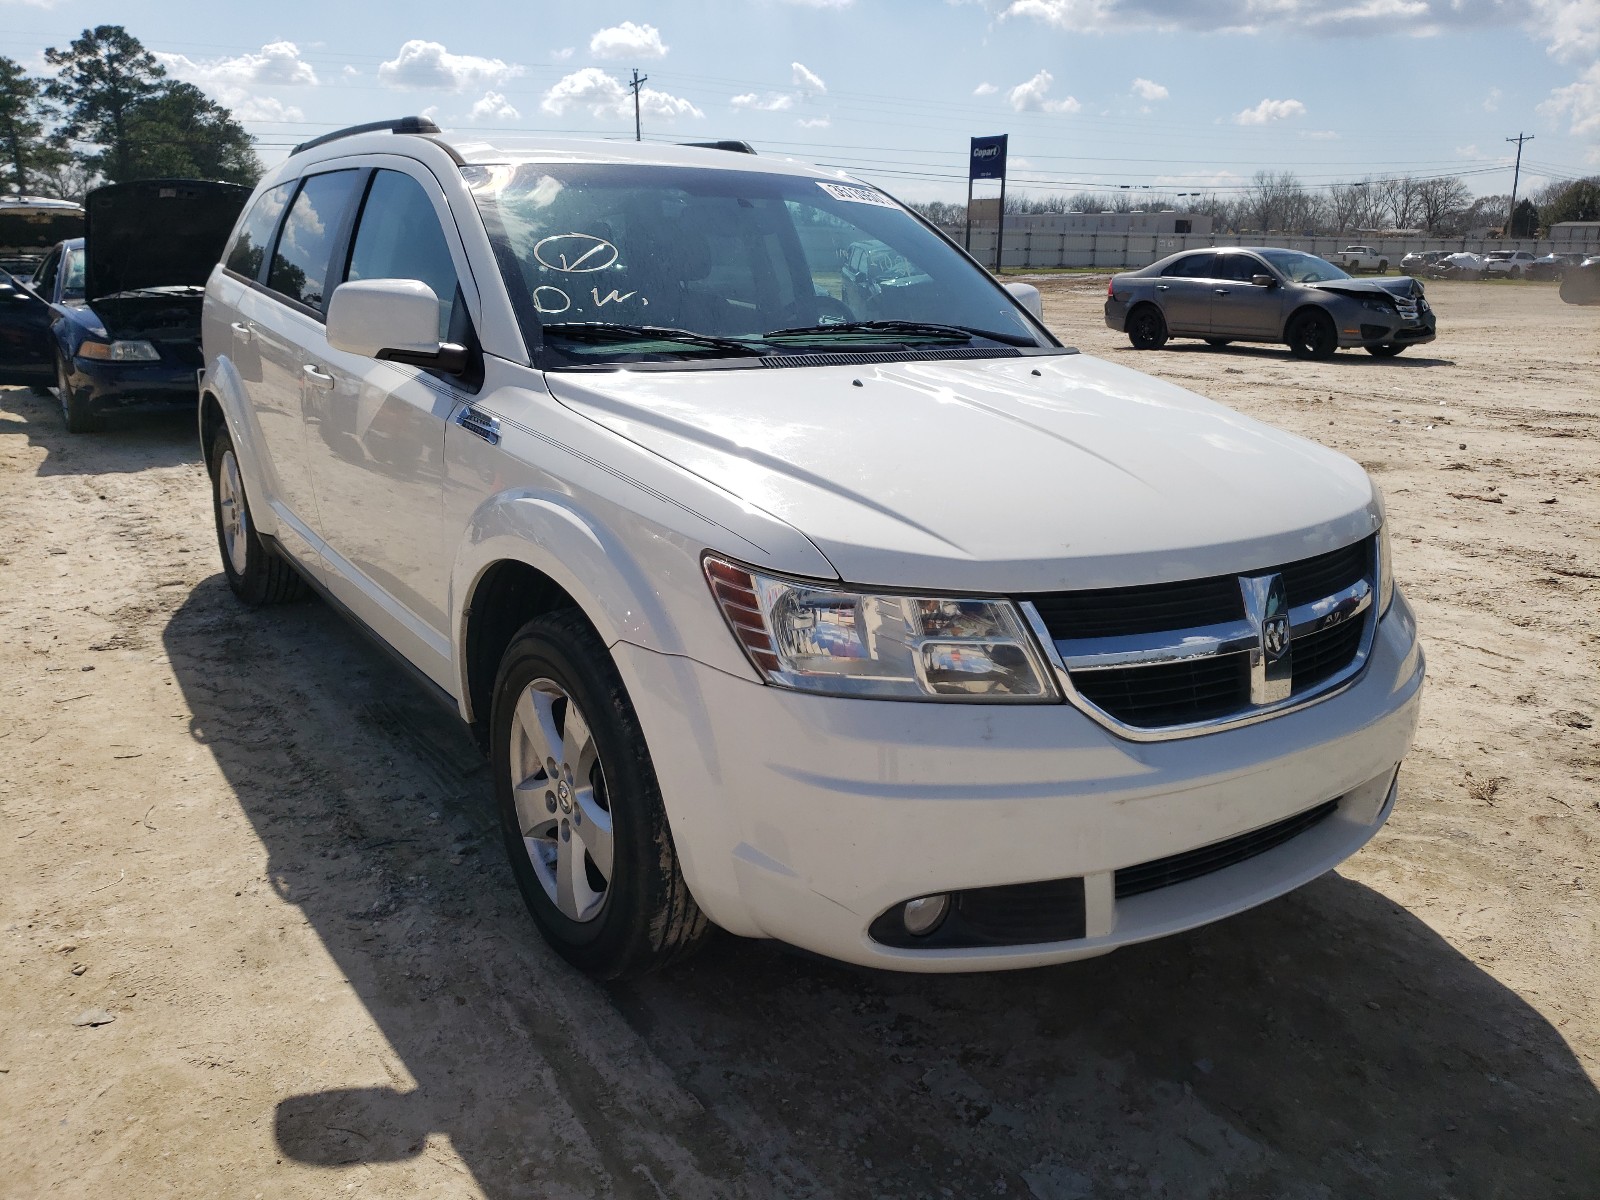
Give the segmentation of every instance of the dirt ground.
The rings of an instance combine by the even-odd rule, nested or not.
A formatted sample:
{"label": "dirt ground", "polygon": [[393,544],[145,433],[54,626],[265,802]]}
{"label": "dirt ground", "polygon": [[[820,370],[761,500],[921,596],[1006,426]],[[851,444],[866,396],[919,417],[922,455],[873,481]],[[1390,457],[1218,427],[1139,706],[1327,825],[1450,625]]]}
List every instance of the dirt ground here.
{"label": "dirt ground", "polygon": [[186,416],[125,417],[103,436],[68,437],[50,398],[0,390],[0,1130],[0,1195],[7,1197],[1105,1197],[1593,1197],[1600,1193],[1600,694],[1600,310],[1563,307],[1550,286],[1431,285],[1443,336],[1391,362],[1349,353],[1319,365],[1267,348],[1132,350],[1100,322],[1104,279],[1042,279],[1052,325],[1077,346],[1178,382],[1356,456],[1386,488],[1400,581],[1419,613],[1430,658],[1425,717],[1389,827],[1344,867],[1283,900],[1197,933],[1056,969],[970,977],[904,977],[837,967],[765,944],[723,938],[685,968],[639,984],[603,988],[576,976],[540,943],[524,913],[494,832],[484,768],[468,739],[341,619],[316,602],[256,613],[235,605],[220,574],[203,474]]}

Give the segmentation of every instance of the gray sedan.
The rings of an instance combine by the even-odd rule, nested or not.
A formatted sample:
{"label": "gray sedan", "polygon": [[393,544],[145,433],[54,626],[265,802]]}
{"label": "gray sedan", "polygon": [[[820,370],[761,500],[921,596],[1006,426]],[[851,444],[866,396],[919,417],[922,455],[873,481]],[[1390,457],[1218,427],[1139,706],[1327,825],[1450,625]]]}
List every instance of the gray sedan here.
{"label": "gray sedan", "polygon": [[1435,338],[1437,322],[1418,281],[1408,278],[1357,280],[1321,258],[1285,249],[1253,247],[1181,252],[1139,270],[1114,275],[1108,288],[1104,317],[1109,328],[1126,332],[1135,349],[1159,349],[1172,337],[1197,337],[1216,347],[1242,340],[1286,344],[1297,357],[1324,360],[1341,348],[1363,347],[1374,356],[1387,357]]}

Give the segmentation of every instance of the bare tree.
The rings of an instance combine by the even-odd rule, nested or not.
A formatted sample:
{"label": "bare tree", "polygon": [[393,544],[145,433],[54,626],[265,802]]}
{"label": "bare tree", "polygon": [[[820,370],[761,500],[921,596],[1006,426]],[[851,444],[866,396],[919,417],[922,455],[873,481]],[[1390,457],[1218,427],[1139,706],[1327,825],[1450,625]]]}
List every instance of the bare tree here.
{"label": "bare tree", "polygon": [[1381,218],[1391,229],[1411,229],[1418,220],[1419,199],[1418,194],[1418,182],[1408,175],[1402,177],[1380,180],[1368,187],[1376,193],[1376,207]]}
{"label": "bare tree", "polygon": [[1434,232],[1448,216],[1465,210],[1471,203],[1471,193],[1465,183],[1457,177],[1441,177],[1419,181],[1416,186],[1416,204],[1418,213],[1425,229],[1430,232]]}

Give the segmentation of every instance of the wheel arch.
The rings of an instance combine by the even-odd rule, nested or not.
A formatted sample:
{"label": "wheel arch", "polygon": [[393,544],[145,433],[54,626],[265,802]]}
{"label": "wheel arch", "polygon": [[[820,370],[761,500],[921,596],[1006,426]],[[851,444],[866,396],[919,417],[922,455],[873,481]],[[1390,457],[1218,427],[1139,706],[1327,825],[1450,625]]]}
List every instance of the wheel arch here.
{"label": "wheel arch", "polygon": [[272,537],[278,533],[276,514],[268,501],[275,491],[269,486],[270,468],[243,384],[232,362],[225,358],[218,358],[207,368],[201,385],[197,413],[197,429],[206,471],[210,473],[212,451],[217,435],[225,428],[234,446],[251,508],[251,519],[258,532]]}
{"label": "wheel arch", "polygon": [[1337,330],[1337,322],[1330,310],[1331,304],[1327,301],[1319,301],[1311,299],[1301,301],[1285,318],[1280,331],[1280,340],[1287,340],[1289,330],[1293,327],[1296,320],[1308,313],[1319,313],[1334,323]]}

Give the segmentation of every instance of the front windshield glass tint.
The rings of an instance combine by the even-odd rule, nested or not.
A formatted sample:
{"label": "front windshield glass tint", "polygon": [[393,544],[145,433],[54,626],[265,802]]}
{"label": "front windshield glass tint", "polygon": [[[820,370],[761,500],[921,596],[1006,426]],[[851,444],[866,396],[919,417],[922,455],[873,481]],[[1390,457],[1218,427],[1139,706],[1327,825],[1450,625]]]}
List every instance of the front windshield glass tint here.
{"label": "front windshield glass tint", "polygon": [[62,300],[83,299],[85,290],[85,262],[83,248],[66,250],[63,261]]}
{"label": "front windshield glass tint", "polygon": [[1351,278],[1346,272],[1323,259],[1296,251],[1270,249],[1261,251],[1261,255],[1289,281],[1297,283],[1315,283]]}
{"label": "front windshield glass tint", "polygon": [[[630,360],[795,352],[803,346],[876,348],[886,344],[1042,344],[1017,305],[964,257],[897,204],[872,189],[825,180],[732,170],[619,164],[525,164],[464,169],[524,313],[540,326],[551,366]],[[999,333],[999,341],[946,332],[860,328],[861,322],[928,322]],[[699,340],[676,340],[616,326],[689,331]]]}

